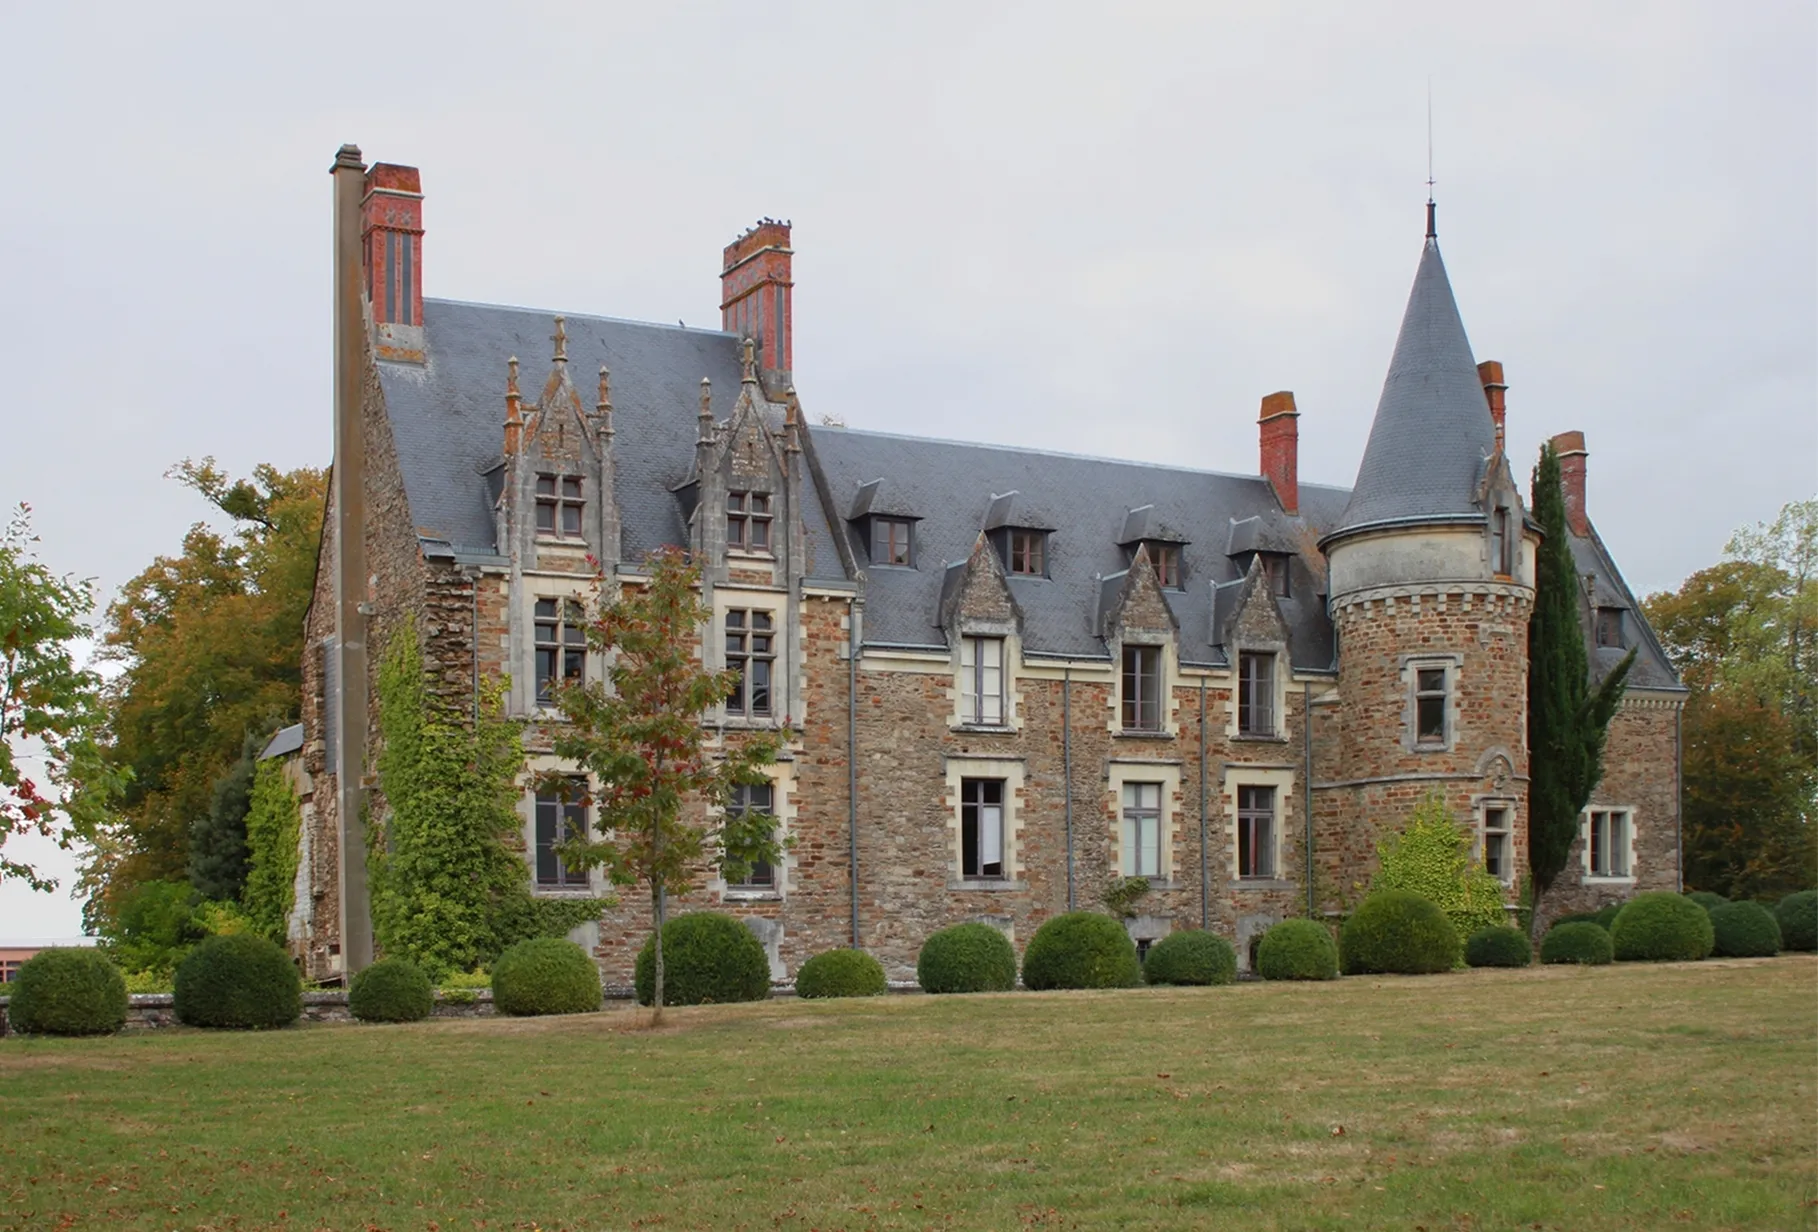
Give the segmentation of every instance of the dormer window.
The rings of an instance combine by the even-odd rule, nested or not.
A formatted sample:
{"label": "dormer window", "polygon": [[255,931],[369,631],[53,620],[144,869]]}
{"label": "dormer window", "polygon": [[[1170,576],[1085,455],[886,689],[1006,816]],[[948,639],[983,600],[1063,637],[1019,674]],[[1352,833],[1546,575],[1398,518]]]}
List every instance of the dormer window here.
{"label": "dormer window", "polygon": [[1182,587],[1181,551],[1178,544],[1158,542],[1151,542],[1146,545],[1159,585],[1165,588],[1178,589]]}
{"label": "dormer window", "polygon": [[1009,533],[1009,552],[1008,569],[1012,575],[1045,576],[1045,531],[1024,529],[1012,529]]}
{"label": "dormer window", "polygon": [[1286,555],[1269,553],[1262,554],[1263,569],[1272,594],[1281,597],[1290,597],[1291,590],[1289,559]]}
{"label": "dormer window", "polygon": [[1596,610],[1595,633],[1596,645],[1601,648],[1620,648],[1624,645],[1623,632],[1623,616],[1621,608],[1601,607]]}
{"label": "dormer window", "polygon": [[757,553],[769,553],[771,544],[771,497],[767,492],[729,491],[727,497],[727,547]]}
{"label": "dormer window", "polygon": [[582,513],[584,506],[582,495],[582,482],[579,477],[539,474],[536,480],[536,522],[538,534],[565,537],[580,537],[582,533]]}
{"label": "dormer window", "polygon": [[905,518],[873,516],[871,520],[871,564],[878,565],[913,567],[912,541],[913,520]]}

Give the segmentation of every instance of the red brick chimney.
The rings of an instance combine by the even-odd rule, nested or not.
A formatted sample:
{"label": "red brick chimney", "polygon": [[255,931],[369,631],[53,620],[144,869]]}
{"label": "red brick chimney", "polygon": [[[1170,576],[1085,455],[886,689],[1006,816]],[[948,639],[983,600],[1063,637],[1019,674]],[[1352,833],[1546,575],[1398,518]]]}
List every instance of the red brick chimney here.
{"label": "red brick chimney", "polygon": [[1260,473],[1269,481],[1283,511],[1291,516],[1298,514],[1298,415],[1292,391],[1279,391],[1262,398],[1259,422],[1260,452]]}
{"label": "red brick chimney", "polygon": [[421,326],[422,320],[421,259],[423,197],[418,168],[376,162],[366,172],[361,209],[361,235],[366,287],[375,325]]}
{"label": "red brick chimney", "polygon": [[1583,433],[1579,431],[1569,431],[1553,436],[1551,444],[1559,458],[1562,475],[1562,487],[1568,525],[1575,536],[1584,537],[1590,533],[1586,506],[1586,460],[1588,455]]}
{"label": "red brick chimney", "polygon": [[792,274],[791,223],[765,218],[724,249],[722,280],[722,329],[758,342],[758,365],[766,380],[780,385],[788,381],[792,372]]}
{"label": "red brick chimney", "polygon": [[1506,392],[1507,386],[1504,382],[1503,366],[1499,361],[1487,360],[1478,364],[1477,369],[1485,393],[1495,430],[1496,445],[1499,450],[1503,448],[1505,439]]}

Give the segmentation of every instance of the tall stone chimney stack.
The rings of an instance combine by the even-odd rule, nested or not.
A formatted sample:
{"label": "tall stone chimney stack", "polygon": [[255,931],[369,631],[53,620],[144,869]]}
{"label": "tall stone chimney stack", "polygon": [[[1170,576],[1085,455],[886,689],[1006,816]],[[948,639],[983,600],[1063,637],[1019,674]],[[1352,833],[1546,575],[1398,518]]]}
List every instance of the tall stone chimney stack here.
{"label": "tall stone chimney stack", "polygon": [[792,384],[793,357],[792,272],[791,223],[765,218],[724,249],[722,277],[722,329],[756,341],[758,366],[768,396],[777,397]]}
{"label": "tall stone chimney stack", "polygon": [[1583,432],[1574,430],[1553,436],[1551,443],[1560,461],[1562,476],[1562,487],[1568,525],[1574,535],[1581,537],[1589,536],[1589,525],[1586,501],[1587,461],[1588,453]]}
{"label": "tall stone chimney stack", "polygon": [[1269,482],[1283,511],[1291,516],[1298,514],[1298,413],[1292,391],[1280,391],[1262,398],[1259,420],[1260,472]]}

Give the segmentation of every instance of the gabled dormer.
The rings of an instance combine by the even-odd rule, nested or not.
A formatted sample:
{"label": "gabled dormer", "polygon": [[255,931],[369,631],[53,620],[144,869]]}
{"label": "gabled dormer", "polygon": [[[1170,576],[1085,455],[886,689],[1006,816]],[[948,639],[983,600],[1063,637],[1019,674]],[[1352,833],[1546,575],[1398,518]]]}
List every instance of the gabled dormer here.
{"label": "gabled dormer", "polygon": [[800,575],[806,565],[801,513],[799,409],[793,398],[780,408],[765,397],[757,376],[754,341],[743,342],[743,371],[739,395],[726,421],[717,422],[713,413],[711,384],[703,378],[699,405],[695,471],[688,482],[675,489],[691,524],[691,546],[713,581],[725,582],[737,571],[748,582],[762,581],[781,586]]}
{"label": "gabled dormer", "polygon": [[1230,736],[1251,739],[1283,739],[1287,681],[1291,672],[1289,628],[1260,555],[1252,559],[1243,578],[1214,587],[1212,640],[1222,648],[1236,680],[1226,729]]}
{"label": "gabled dormer", "polygon": [[995,729],[1021,726],[1014,681],[1021,656],[1022,611],[1010,589],[996,552],[982,532],[965,560],[946,566],[935,618],[951,650],[955,674],[954,707],[949,724],[956,729]]}
{"label": "gabled dormer", "polygon": [[1124,553],[1126,566],[1133,564],[1140,549],[1146,552],[1159,586],[1169,590],[1180,590],[1185,588],[1184,549],[1190,541],[1186,535],[1157,514],[1154,506],[1150,504],[1132,508],[1127,511],[1118,542]]}
{"label": "gabled dormer", "polygon": [[1100,578],[1095,623],[1118,669],[1114,710],[1109,727],[1116,734],[1154,736],[1178,733],[1169,700],[1173,682],[1178,677],[1178,623],[1162,589],[1145,545],[1139,543],[1130,567],[1120,573]]}
{"label": "gabled dormer", "polygon": [[1055,529],[1052,518],[1034,508],[1013,489],[1008,493],[992,495],[982,527],[983,532],[998,554],[1007,575],[1013,578],[1044,578],[1050,575],[1051,542]]}
{"label": "gabled dormer", "polygon": [[1522,500],[1506,455],[1499,446],[1491,456],[1485,459],[1476,499],[1484,515],[1484,565],[1488,575],[1497,580],[1518,580],[1523,572],[1522,544],[1525,515]]}
{"label": "gabled dormer", "polygon": [[849,537],[856,557],[872,568],[917,568],[915,530],[922,517],[898,486],[881,478],[860,484],[846,515]]}
{"label": "gabled dormer", "polygon": [[[1282,598],[1291,598],[1312,579],[1298,567],[1300,541],[1291,528],[1274,515],[1257,515],[1242,520],[1232,519],[1225,552],[1241,576],[1247,577],[1254,567],[1259,569],[1273,595]],[[1297,585],[1297,572],[1302,574]]]}

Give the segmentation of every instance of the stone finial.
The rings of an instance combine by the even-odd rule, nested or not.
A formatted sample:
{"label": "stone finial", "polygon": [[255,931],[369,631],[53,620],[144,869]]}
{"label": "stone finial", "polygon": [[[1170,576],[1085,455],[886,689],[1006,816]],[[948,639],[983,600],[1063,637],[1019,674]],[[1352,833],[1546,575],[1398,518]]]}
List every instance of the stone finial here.
{"label": "stone finial", "polygon": [[565,364],[568,358],[566,352],[567,338],[565,326],[565,317],[559,315],[554,317],[554,332],[551,337],[554,347],[553,362],[560,364]]}
{"label": "stone finial", "polygon": [[521,432],[524,421],[521,412],[521,395],[518,376],[519,360],[515,355],[508,358],[508,375],[506,395],[507,413],[505,424],[505,440],[504,451],[508,456],[517,453],[521,443]]}
{"label": "stone finial", "polygon": [[741,380],[745,383],[755,383],[756,379],[755,341],[748,335],[742,342],[742,373]]}
{"label": "stone finial", "polygon": [[713,420],[711,383],[710,378],[703,376],[701,383],[698,414],[699,428],[699,440],[705,441],[710,438]]}
{"label": "stone finial", "polygon": [[799,400],[794,387],[790,384],[784,393],[786,450],[791,453],[800,453],[801,422]]}
{"label": "stone finial", "polygon": [[606,366],[602,365],[599,370],[596,412],[602,421],[601,434],[605,437],[611,437],[613,433],[612,420],[612,406],[610,394],[610,373]]}

